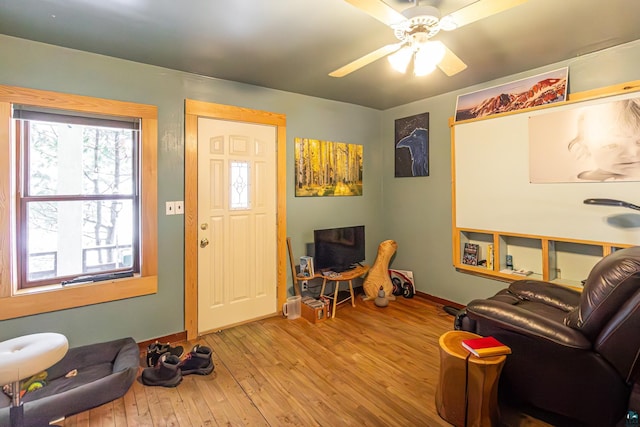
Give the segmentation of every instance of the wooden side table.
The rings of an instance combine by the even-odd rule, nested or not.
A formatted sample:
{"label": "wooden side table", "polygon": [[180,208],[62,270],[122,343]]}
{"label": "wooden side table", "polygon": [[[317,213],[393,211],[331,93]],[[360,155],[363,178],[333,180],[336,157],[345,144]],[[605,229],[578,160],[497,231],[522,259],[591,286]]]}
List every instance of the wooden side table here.
{"label": "wooden side table", "polygon": [[440,368],[439,383],[436,393],[436,407],[439,414],[442,418],[457,427],[465,427],[465,411],[466,413],[466,427],[485,427],[497,426],[499,421],[498,394],[498,380],[506,358],[506,355],[479,358],[472,355],[467,359],[469,352],[462,346],[461,341],[467,339],[480,338],[480,336],[469,332],[461,331],[448,331],[439,338],[440,354]]}
{"label": "wooden side table", "polygon": [[[347,301],[350,299],[353,307],[355,307],[355,300],[352,283],[352,280],[358,277],[365,275],[368,271],[370,267],[367,265],[362,265],[347,271],[332,274],[324,273],[320,276],[323,277],[323,282],[319,296],[323,296],[327,282],[331,281],[335,282],[335,286],[334,295],[328,297],[333,299],[333,302],[331,318],[335,318],[337,305]],[[344,299],[338,302],[338,293],[341,281],[347,282],[349,287],[350,297]]]}

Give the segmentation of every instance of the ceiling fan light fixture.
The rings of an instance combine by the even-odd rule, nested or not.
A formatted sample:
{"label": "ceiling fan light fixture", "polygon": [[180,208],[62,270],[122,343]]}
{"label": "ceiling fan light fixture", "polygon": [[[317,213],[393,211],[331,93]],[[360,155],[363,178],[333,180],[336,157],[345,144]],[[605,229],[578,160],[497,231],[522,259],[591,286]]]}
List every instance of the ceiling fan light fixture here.
{"label": "ceiling fan light fixture", "polygon": [[416,55],[424,56],[428,58],[428,61],[432,63],[434,66],[440,63],[443,59],[446,53],[446,49],[443,43],[438,41],[430,41],[421,45]]}
{"label": "ceiling fan light fixture", "polygon": [[405,46],[400,49],[387,57],[393,69],[401,73],[405,73],[411,60],[413,54],[413,50],[408,46]]}
{"label": "ceiling fan light fixture", "polygon": [[436,66],[428,61],[421,61],[420,56],[416,53],[414,61],[414,68],[413,66],[414,75],[419,77],[424,76],[429,74],[435,70]]}
{"label": "ceiling fan light fixture", "polygon": [[442,60],[445,54],[445,46],[440,42],[428,42],[421,45],[419,49],[415,52],[414,63],[414,74],[417,76],[424,76],[434,71],[436,67]]}

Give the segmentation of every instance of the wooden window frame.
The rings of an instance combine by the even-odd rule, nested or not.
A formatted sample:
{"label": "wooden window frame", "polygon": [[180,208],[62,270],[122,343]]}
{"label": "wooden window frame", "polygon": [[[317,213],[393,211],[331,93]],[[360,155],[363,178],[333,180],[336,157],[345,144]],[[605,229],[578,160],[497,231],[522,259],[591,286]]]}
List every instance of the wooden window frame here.
{"label": "wooden window frame", "polygon": [[[31,89],[0,85],[0,320],[9,319],[157,293],[157,106]],[[12,125],[11,112],[13,104],[18,104],[61,109],[86,113],[141,118],[141,137],[139,175],[140,195],[140,246],[141,258],[140,273],[128,278],[64,287],[58,284],[22,290],[17,289],[18,271],[17,262],[16,217],[17,201],[15,172],[17,167],[16,147],[12,138]]]}

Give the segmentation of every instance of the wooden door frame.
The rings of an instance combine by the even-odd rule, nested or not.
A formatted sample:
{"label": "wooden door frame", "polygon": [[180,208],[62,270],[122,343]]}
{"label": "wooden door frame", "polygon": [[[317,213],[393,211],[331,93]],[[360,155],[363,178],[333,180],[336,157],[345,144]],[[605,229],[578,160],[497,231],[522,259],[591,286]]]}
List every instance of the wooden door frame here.
{"label": "wooden door frame", "polygon": [[287,253],[286,248],[286,115],[245,108],[185,99],[185,215],[184,224],[185,228],[184,289],[184,325],[188,341],[198,337],[198,248],[198,193],[197,189],[198,175],[198,118],[202,117],[276,126],[277,194],[276,208],[277,244],[277,300],[276,311],[284,304],[287,295],[286,284]]}

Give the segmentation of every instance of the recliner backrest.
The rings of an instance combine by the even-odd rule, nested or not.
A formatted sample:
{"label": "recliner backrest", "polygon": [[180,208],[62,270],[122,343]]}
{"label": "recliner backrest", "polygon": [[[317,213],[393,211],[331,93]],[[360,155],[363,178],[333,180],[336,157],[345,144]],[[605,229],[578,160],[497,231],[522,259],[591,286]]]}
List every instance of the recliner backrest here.
{"label": "recliner backrest", "polygon": [[625,303],[640,289],[640,247],[633,247],[615,251],[598,262],[591,271],[585,283],[578,307],[568,313],[565,319],[565,325],[580,330],[590,341],[594,341],[602,329]]}

